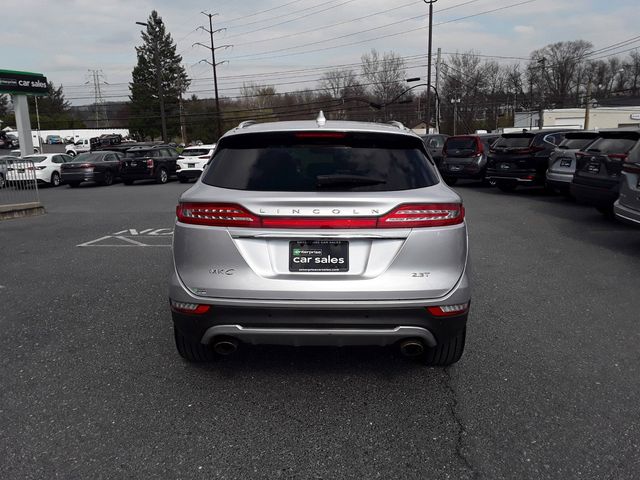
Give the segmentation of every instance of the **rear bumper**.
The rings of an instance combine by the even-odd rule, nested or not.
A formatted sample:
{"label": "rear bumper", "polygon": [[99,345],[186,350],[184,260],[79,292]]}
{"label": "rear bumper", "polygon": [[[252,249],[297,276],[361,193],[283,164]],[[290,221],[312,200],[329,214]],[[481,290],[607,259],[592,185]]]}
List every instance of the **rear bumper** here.
{"label": "rear bumper", "polygon": [[524,184],[540,184],[544,183],[545,178],[535,171],[531,170],[507,171],[492,169],[487,169],[485,177],[489,180],[494,180],[498,181],[502,180],[513,181]]}
{"label": "rear bumper", "polygon": [[123,181],[148,180],[155,179],[155,173],[152,171],[146,171],[148,172],[132,173],[126,172],[122,172],[121,177]]}
{"label": "rear bumper", "polygon": [[174,324],[181,333],[195,341],[208,345],[216,337],[232,337],[249,344],[268,344],[302,346],[319,345],[376,345],[383,346],[393,344],[402,339],[418,337],[428,346],[434,346],[452,337],[466,325],[468,313],[456,316],[442,318],[431,316],[425,308],[393,309],[381,312],[374,310],[320,310],[262,309],[235,307],[213,307],[205,316],[198,316],[172,312]]}
{"label": "rear bumper", "polygon": [[443,176],[451,178],[468,179],[480,179],[484,178],[485,171],[483,167],[476,164],[469,164],[464,166],[459,170],[451,170],[448,165],[445,165],[441,172]]}
{"label": "rear bumper", "polygon": [[570,192],[575,197],[578,202],[590,205],[597,207],[608,208],[612,207],[619,195],[619,184],[610,187],[600,186],[593,186],[572,182],[570,186]]}
{"label": "rear bumper", "polygon": [[557,187],[561,187],[568,188],[571,183],[573,179],[574,173],[565,173],[549,171],[546,174],[546,180],[548,184]]}
{"label": "rear bumper", "polygon": [[640,211],[627,207],[621,204],[618,199],[614,204],[614,211],[616,218],[626,223],[636,226],[640,226]]}
{"label": "rear bumper", "polygon": [[96,172],[77,172],[71,173],[63,172],[61,176],[61,182],[76,182],[93,181],[97,182],[103,180],[103,174]]}
{"label": "rear bumper", "polygon": [[181,169],[176,172],[178,177],[178,178],[182,178],[193,179],[199,178],[203,171],[204,170],[194,169]]}

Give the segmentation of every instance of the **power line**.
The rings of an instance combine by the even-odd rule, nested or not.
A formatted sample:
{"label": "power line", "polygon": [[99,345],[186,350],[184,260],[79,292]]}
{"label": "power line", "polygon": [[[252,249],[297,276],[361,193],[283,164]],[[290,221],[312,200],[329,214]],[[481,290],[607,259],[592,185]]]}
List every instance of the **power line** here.
{"label": "power line", "polygon": [[305,0],[293,0],[289,2],[284,4],[283,4],[264,10],[247,15],[240,16],[226,21],[227,23],[231,23],[240,20],[257,16],[281,8],[297,3]]}

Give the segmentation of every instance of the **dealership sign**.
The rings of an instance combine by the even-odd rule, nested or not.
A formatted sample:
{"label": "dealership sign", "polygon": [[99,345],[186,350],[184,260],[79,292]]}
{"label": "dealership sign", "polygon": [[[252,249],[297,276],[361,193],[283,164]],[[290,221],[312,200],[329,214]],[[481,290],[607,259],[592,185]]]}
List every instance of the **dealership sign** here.
{"label": "dealership sign", "polygon": [[46,95],[48,92],[46,77],[39,73],[23,72],[7,70],[0,70],[0,94],[5,93],[31,95]]}

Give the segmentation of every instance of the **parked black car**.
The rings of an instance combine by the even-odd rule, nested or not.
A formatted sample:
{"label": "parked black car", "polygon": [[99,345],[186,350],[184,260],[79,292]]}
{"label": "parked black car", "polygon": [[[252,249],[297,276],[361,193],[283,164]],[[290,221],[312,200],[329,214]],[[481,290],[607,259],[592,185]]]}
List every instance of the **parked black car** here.
{"label": "parked black car", "polygon": [[499,188],[504,191],[514,191],[518,185],[544,185],[550,155],[563,140],[566,130],[544,130],[528,131],[524,130],[523,132],[503,134],[493,145],[489,154],[487,165],[486,177],[488,181],[494,181]]}
{"label": "parked black car", "polygon": [[485,180],[485,176],[487,165],[487,156],[492,144],[499,138],[499,135],[491,134],[475,134],[473,135],[460,135],[447,138],[443,150],[443,159],[440,170],[446,182],[450,185],[455,184],[458,179],[468,179]]}
{"label": "parked black car", "polygon": [[576,154],[577,163],[576,172],[573,178],[570,189],[572,195],[580,202],[594,206],[602,213],[607,216],[613,217],[613,206],[619,195],[623,166],[628,160],[631,154],[635,159],[640,153],[640,129],[600,131],[600,138],[589,145],[587,149]]}
{"label": "parked black car", "polygon": [[443,148],[448,135],[442,134],[429,134],[421,136],[421,137],[427,149],[435,163],[438,169],[440,169],[443,158]]}
{"label": "parked black car", "polygon": [[163,184],[168,182],[169,178],[176,175],[176,163],[179,156],[178,152],[172,147],[164,145],[130,147],[126,152],[122,167],[122,179],[125,185],[130,185],[137,180],[154,180],[158,183]]}
{"label": "parked black car", "polygon": [[106,186],[111,185],[120,174],[121,170],[122,155],[120,152],[108,151],[101,151],[97,152],[88,152],[77,155],[72,161],[61,164],[61,180],[73,188],[77,187],[83,182],[92,181]]}

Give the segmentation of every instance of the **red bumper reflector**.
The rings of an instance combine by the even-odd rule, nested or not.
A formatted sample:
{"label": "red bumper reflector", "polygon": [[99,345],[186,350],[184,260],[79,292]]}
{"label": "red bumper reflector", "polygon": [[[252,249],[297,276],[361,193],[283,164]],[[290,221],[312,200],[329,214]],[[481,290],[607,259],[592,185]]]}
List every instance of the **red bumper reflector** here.
{"label": "red bumper reflector", "polygon": [[202,304],[197,304],[185,302],[181,302],[170,300],[171,309],[176,312],[180,313],[193,314],[198,315],[206,313],[210,310],[210,305]]}
{"label": "red bumper reflector", "polygon": [[459,315],[467,312],[469,308],[469,302],[465,302],[467,303],[453,305],[435,306],[427,307],[427,310],[433,315],[439,317],[446,317],[450,316]]}

